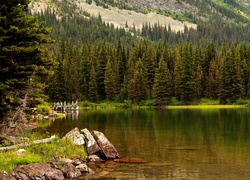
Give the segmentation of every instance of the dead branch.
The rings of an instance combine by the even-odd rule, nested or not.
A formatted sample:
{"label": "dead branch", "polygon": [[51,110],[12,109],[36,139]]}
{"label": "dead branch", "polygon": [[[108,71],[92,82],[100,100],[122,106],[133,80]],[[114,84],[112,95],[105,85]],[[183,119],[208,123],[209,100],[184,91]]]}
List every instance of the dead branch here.
{"label": "dead branch", "polygon": [[39,144],[51,142],[52,140],[56,138],[56,136],[52,136],[49,138],[47,138],[39,140],[35,140],[31,143],[23,143],[10,146],[5,147],[1,147],[0,149],[0,153],[2,151],[7,151],[20,148],[25,147],[26,147],[30,146],[34,144]]}

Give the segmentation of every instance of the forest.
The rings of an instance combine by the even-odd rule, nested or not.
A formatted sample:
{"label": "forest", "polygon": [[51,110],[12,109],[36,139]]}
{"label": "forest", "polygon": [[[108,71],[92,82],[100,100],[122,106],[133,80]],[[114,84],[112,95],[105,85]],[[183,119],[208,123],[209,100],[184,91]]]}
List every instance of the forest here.
{"label": "forest", "polygon": [[58,63],[55,69],[54,75],[49,82],[46,92],[51,101],[85,100],[93,102],[98,102],[107,100],[112,101],[123,102],[128,100],[136,104],[146,100],[152,100],[154,105],[161,106],[169,104],[173,98],[181,102],[181,104],[193,104],[198,103],[200,99],[207,98],[219,100],[221,104],[230,104],[239,99],[245,99],[249,98],[250,49],[249,28],[245,26],[229,24],[215,18],[208,23],[201,21],[197,24],[197,30],[185,27],[184,32],[174,32],[170,27],[161,27],[157,24],[151,25],[146,23],[140,31],[132,28],[130,33],[123,29],[119,29],[109,24],[105,24],[100,17],[92,17],[85,12],[90,18],[85,18],[78,14],[62,17],[61,21],[57,20],[54,12],[49,9],[38,16],[41,21],[46,21],[47,25],[52,28],[52,39],[58,39],[51,50],[53,59]]}
{"label": "forest", "polygon": [[204,98],[217,100],[222,104],[232,104],[238,100],[250,98],[250,48],[249,25],[230,23],[216,17],[209,21],[199,21],[195,29],[185,27],[184,31],[175,31],[168,27],[162,27],[157,24],[145,24],[141,30],[133,27],[128,29],[116,28],[111,24],[103,22],[101,16],[94,17],[86,12],[74,11],[76,7],[66,2],[57,2],[62,11],[59,18],[54,9],[49,8],[36,15],[28,13],[28,0],[19,1],[1,1],[0,12],[0,80],[0,99],[1,103],[0,110],[0,118],[5,118],[10,126],[19,127],[14,124],[20,121],[25,124],[26,113],[39,104],[47,102],[70,101],[74,100],[96,102],[108,101],[121,102],[130,102],[136,104],[140,104],[145,101],[150,101],[153,106],[164,106],[170,104],[174,100],[180,102],[179,104],[195,104]]}

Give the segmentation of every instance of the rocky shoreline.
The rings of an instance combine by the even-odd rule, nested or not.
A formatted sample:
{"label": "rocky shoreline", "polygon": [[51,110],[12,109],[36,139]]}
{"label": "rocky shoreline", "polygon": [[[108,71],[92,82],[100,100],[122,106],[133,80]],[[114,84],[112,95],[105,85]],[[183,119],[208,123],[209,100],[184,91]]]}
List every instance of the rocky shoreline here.
{"label": "rocky shoreline", "polygon": [[[86,128],[80,131],[78,128],[74,128],[74,129],[67,133],[63,138],[69,138],[75,145],[80,145],[87,150],[88,156],[82,159],[72,159],[60,158],[52,160],[50,163],[36,163],[25,165],[18,165],[13,171],[11,175],[5,172],[0,172],[0,179],[3,180],[60,180],[74,178],[78,178],[86,176],[90,176],[94,175],[99,171],[94,164],[101,162],[105,162],[109,160],[113,162],[117,162],[120,157],[118,152],[111,142],[107,139],[103,133],[98,131],[90,131]],[[25,150],[18,150],[25,155]]]}

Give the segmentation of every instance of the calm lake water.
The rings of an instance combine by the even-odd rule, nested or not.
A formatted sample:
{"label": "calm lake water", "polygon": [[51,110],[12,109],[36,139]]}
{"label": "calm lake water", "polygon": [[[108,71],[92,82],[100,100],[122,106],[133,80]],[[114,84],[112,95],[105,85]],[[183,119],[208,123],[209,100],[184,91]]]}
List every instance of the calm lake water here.
{"label": "calm lake water", "polygon": [[147,163],[137,164],[131,164],[108,162],[100,164],[101,170],[98,176],[91,177],[91,179],[173,179],[190,179],[194,180],[199,179],[250,179],[250,109],[243,108],[241,109],[216,109],[196,110],[192,109],[158,110],[153,109],[103,110],[82,110],[77,114],[70,114],[64,119],[58,119],[50,123],[50,126],[46,127],[46,131],[58,134],[62,136],[75,127],[81,128],[86,128],[103,132],[114,145],[117,149],[121,157],[128,158],[139,158],[147,161]]}

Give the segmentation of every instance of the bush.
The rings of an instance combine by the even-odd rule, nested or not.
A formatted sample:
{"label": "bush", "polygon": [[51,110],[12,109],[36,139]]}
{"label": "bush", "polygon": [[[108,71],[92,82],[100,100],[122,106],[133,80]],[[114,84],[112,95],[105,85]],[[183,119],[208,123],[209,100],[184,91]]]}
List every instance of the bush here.
{"label": "bush", "polygon": [[142,100],[141,102],[140,100],[139,106],[153,106],[154,104],[154,100]]}
{"label": "bush", "polygon": [[51,112],[52,111],[50,106],[47,104],[42,104],[38,105],[36,109],[34,110],[36,110],[38,114],[47,115],[49,115]]}
{"label": "bush", "polygon": [[170,104],[171,105],[176,106],[181,105],[181,102],[177,100],[177,98],[176,97],[172,97]]}
{"label": "bush", "polygon": [[238,105],[245,105],[250,106],[250,100],[241,99],[237,99],[239,100],[235,100],[237,101],[233,104]]}
{"label": "bush", "polygon": [[219,100],[210,99],[204,98],[201,99],[199,104],[202,105],[219,105]]}

